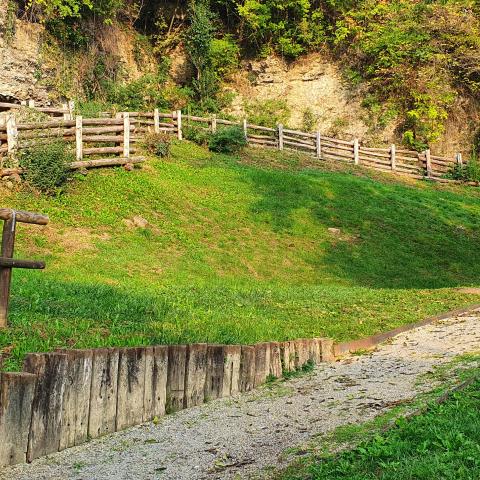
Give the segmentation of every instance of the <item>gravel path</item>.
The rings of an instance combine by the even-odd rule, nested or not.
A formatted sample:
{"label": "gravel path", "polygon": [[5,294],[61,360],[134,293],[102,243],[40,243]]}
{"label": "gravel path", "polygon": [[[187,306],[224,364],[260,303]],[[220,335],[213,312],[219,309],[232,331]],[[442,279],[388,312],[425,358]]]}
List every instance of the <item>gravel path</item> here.
{"label": "gravel path", "polygon": [[164,417],[158,425],[148,424],[92,441],[86,444],[38,460],[29,465],[20,465],[0,472],[0,480],[151,480],[156,479],[181,480],[244,478],[264,467],[279,464],[281,454],[287,448],[299,445],[309,440],[314,434],[323,433],[345,424],[365,421],[403,400],[407,400],[432,387],[427,382],[417,382],[418,377],[431,371],[437,365],[448,362],[456,355],[480,350],[480,310],[462,316],[441,321],[400,335],[371,354],[350,357],[338,362],[321,366],[311,374],[233,398],[220,400]]}

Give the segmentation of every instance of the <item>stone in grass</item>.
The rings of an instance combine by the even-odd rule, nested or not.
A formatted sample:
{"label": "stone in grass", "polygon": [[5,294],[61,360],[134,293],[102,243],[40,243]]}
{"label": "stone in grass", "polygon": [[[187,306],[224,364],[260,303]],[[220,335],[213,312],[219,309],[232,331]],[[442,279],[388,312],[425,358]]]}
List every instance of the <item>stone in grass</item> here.
{"label": "stone in grass", "polygon": [[132,220],[134,226],[140,228],[147,228],[147,227],[149,224],[149,222],[144,218],[140,216],[134,216]]}
{"label": "stone in grass", "polygon": [[331,228],[328,228],[328,232],[334,236],[340,236],[342,232],[341,233],[341,229],[333,227],[329,227]]}

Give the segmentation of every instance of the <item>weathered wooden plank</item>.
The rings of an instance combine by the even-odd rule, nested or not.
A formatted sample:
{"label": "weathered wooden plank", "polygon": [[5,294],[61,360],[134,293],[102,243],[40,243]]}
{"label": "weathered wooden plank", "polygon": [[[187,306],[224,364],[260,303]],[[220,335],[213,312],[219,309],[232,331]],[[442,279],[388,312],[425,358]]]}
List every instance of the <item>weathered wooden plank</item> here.
{"label": "weathered wooden plank", "polygon": [[321,361],[324,362],[331,362],[335,361],[334,347],[334,343],[332,339],[326,338],[317,338],[318,343],[319,342],[321,350]]}
{"label": "weathered wooden plank", "polygon": [[188,346],[187,355],[186,375],[185,380],[185,388],[184,407],[186,408],[202,404],[204,402],[205,394],[205,387],[207,371],[207,344],[192,344]]}
{"label": "weathered wooden plank", "polygon": [[240,374],[239,387],[241,392],[249,391],[254,388],[255,378],[255,346],[249,346],[245,345],[241,347]]}
{"label": "weathered wooden plank", "polygon": [[167,400],[166,409],[167,413],[171,413],[180,410],[184,408],[185,388],[186,361],[187,357],[187,345],[171,345],[169,349],[167,384]]}
{"label": "weathered wooden plank", "polygon": [[295,350],[293,346],[293,352],[291,349],[291,342],[286,341],[280,343],[280,350],[282,366],[282,371],[291,371],[295,370]]}
{"label": "weathered wooden plank", "polygon": [[65,385],[62,403],[62,415],[60,429],[60,435],[59,450],[82,444],[88,440],[88,426],[90,406],[90,395],[92,375],[93,354],[92,350],[62,350],[61,353],[67,354],[67,363],[65,379]]}
{"label": "weathered wooden plank", "polygon": [[120,350],[118,373],[117,397],[116,432],[131,426],[143,423],[144,413],[145,379],[146,356],[145,347],[121,348]]}
{"label": "weathered wooden plank", "polygon": [[214,399],[219,398],[223,395],[224,369],[225,350],[223,345],[208,345],[207,352],[207,370],[205,388],[205,402]]}
{"label": "weathered wooden plank", "polygon": [[270,360],[269,375],[279,379],[282,375],[282,367],[280,342],[270,342]]}
{"label": "weathered wooden plank", "polygon": [[240,375],[241,353],[241,345],[226,345],[224,348],[224,370],[223,379],[222,396],[225,397],[236,394],[240,391]]}
{"label": "weathered wooden plank", "polygon": [[146,159],[143,157],[132,157],[128,158],[108,158],[102,159],[88,160],[73,162],[69,165],[71,169],[97,168],[107,166],[119,166],[129,164],[134,164],[143,163]]}
{"label": "weathered wooden plank", "polygon": [[264,342],[255,345],[255,388],[265,383],[268,377],[270,369],[270,343]]}
{"label": "weathered wooden plank", "polygon": [[119,353],[118,349],[95,349],[93,353],[92,380],[91,384],[90,403],[88,434],[92,439],[115,431],[117,400],[117,385],[118,375]]}
{"label": "weathered wooden plank", "polygon": [[166,406],[166,390],[168,370],[168,346],[157,346],[155,347],[150,347],[146,349],[145,384],[144,409],[144,421],[148,421],[152,420],[156,417],[160,417],[165,414]]}
{"label": "weathered wooden plank", "polygon": [[65,380],[67,369],[67,355],[60,353],[36,353],[26,355],[23,371],[37,375],[37,379],[33,402],[27,454],[27,461],[31,462],[35,459],[58,451],[60,446],[61,428],[63,408],[63,399],[65,387]]}
{"label": "weathered wooden plank", "polygon": [[49,221],[48,216],[38,214],[24,211],[8,209],[4,208],[0,208],[0,220],[6,221],[12,219],[14,214],[16,222],[33,224],[42,225],[47,225]]}
{"label": "weathered wooden plank", "polygon": [[0,373],[0,467],[26,462],[27,458],[27,449],[32,407],[35,389],[36,379],[36,375],[27,373],[5,373]]}

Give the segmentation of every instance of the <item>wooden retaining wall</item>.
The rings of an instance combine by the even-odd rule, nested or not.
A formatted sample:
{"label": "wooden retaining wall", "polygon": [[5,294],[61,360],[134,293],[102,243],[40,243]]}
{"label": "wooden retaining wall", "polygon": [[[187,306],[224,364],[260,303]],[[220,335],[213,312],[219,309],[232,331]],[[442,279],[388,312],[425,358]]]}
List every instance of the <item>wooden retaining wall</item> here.
{"label": "wooden retaining wall", "polygon": [[266,342],[250,346],[197,344],[124,348],[109,348],[78,350],[61,350],[50,353],[33,353],[26,356],[22,373],[0,373],[0,467],[25,462],[84,443],[90,438],[95,438],[158,418],[168,413],[204,403],[213,399],[226,397],[258,387],[273,377],[281,377],[284,372],[296,369],[310,361],[316,364],[333,359],[333,342],[328,339],[317,338],[282,342]]}
{"label": "wooden retaining wall", "polygon": [[53,138],[62,138],[75,146],[76,161],[71,164],[71,169],[80,169],[141,162],[143,157],[134,156],[139,150],[138,144],[142,141],[147,132],[166,133],[179,139],[183,138],[185,129],[194,128],[213,133],[227,126],[235,125],[243,129],[245,137],[250,145],[267,148],[298,151],[311,156],[319,160],[341,162],[412,177],[417,179],[424,178],[442,182],[448,182],[445,176],[454,166],[463,164],[462,156],[459,152],[452,158],[434,155],[428,150],[420,152],[399,148],[395,145],[384,148],[376,148],[365,146],[357,139],[347,140],[324,136],[320,132],[310,133],[286,128],[282,125],[272,128],[250,124],[245,120],[238,122],[218,118],[213,116],[209,118],[190,115],[183,115],[181,111],[162,113],[157,109],[152,112],[123,112],[115,114],[104,112],[100,118],[85,118],[68,113],[64,113],[63,119],[31,124],[17,124],[14,113],[8,114],[3,125],[0,121],[0,177],[14,173],[20,173],[17,165],[13,163],[13,169],[2,168],[2,155],[15,159],[15,152],[35,144],[49,141]]}

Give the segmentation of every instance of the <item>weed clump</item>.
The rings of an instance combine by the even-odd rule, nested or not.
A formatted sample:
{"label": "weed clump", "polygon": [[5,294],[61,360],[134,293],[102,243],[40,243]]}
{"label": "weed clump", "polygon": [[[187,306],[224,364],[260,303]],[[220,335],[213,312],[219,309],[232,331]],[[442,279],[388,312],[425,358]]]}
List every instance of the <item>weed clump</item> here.
{"label": "weed clump", "polygon": [[75,160],[74,154],[63,140],[58,139],[45,144],[31,146],[22,151],[19,161],[21,168],[25,171],[24,176],[28,184],[46,194],[54,194],[66,183],[71,162]]}
{"label": "weed clump", "polygon": [[146,151],[151,154],[157,156],[161,158],[168,157],[170,153],[170,149],[172,137],[166,133],[148,133],[145,137],[143,141],[143,146]]}

